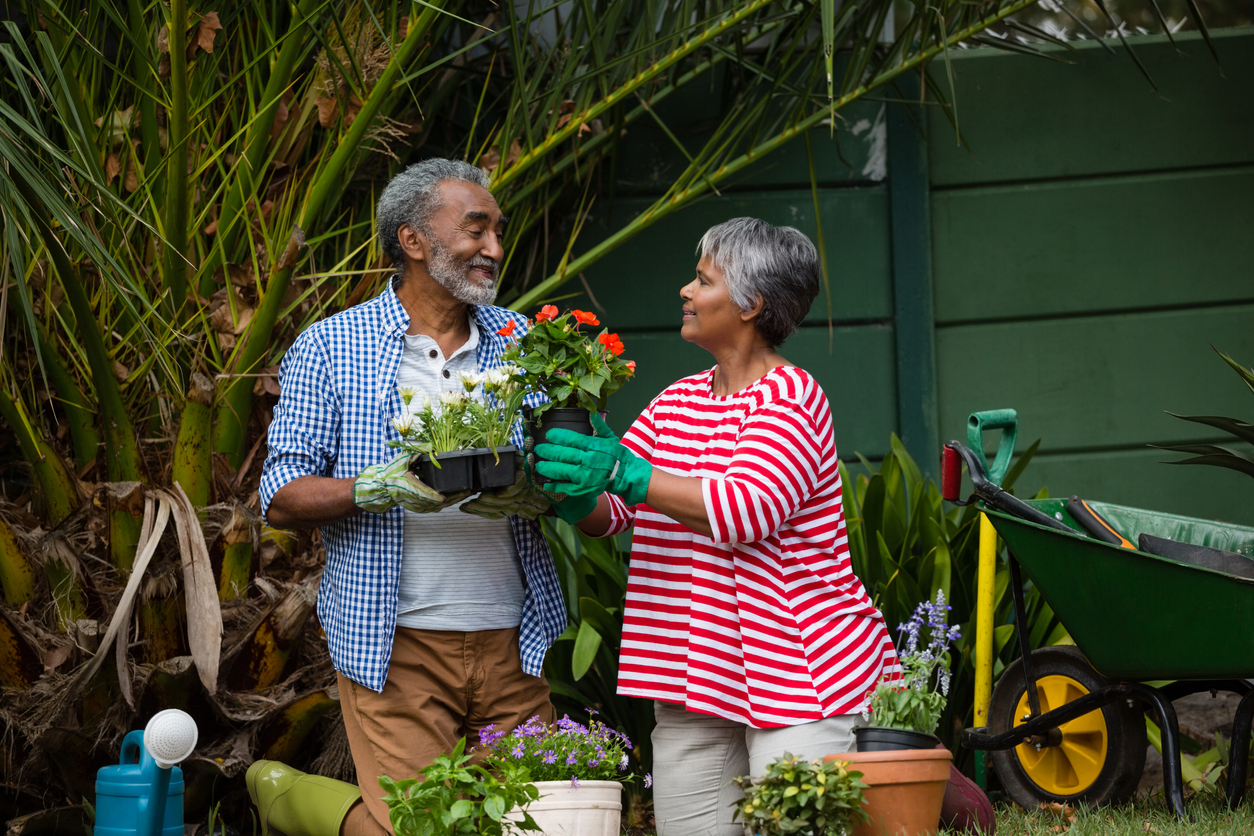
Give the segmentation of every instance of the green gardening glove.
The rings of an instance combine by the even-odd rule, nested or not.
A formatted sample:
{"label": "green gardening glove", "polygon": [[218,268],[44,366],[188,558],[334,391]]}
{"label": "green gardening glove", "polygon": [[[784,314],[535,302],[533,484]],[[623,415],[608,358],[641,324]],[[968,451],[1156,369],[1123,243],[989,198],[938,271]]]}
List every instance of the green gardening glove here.
{"label": "green gardening glove", "polygon": [[572,431],[556,429],[547,432],[547,442],[536,446],[535,451],[539,459],[536,465],[537,474],[549,480],[544,486],[545,491],[563,492],[569,496],[597,496],[606,491],[621,496],[630,506],[645,503],[652,468],[650,463],[625,447],[599,416],[593,412],[591,418],[595,436],[587,436]]}
{"label": "green gardening glove", "polygon": [[552,492],[544,488],[543,479],[536,474],[537,457],[534,451],[535,441],[528,427],[525,431],[524,450],[524,472],[529,485],[551,501],[554,513],[562,520],[573,525],[588,516],[595,509],[597,502],[596,496],[568,496],[564,493]]}
{"label": "green gardening glove", "polygon": [[399,505],[407,510],[418,513],[433,513],[460,502],[469,494],[463,493],[453,494],[446,497],[425,484],[408,469],[415,454],[403,453],[385,464],[376,464],[363,469],[355,481],[353,489],[354,504],[363,509],[375,513],[383,513]]}
{"label": "green gardening glove", "polygon": [[460,507],[462,512],[493,519],[516,515],[529,519],[534,519],[541,515],[552,506],[552,500],[542,491],[533,485],[526,472],[525,458],[519,457],[516,469],[516,480],[514,484],[507,487],[484,492]]}

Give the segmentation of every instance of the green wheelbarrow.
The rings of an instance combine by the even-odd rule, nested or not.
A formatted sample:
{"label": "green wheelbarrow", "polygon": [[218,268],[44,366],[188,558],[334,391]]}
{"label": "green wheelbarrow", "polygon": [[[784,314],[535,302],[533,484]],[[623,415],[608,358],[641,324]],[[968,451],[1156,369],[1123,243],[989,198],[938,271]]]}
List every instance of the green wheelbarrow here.
{"label": "green wheelbarrow", "polygon": [[[962,742],[968,749],[991,751],[995,771],[1012,800],[1029,809],[1043,802],[1097,804],[1124,801],[1134,793],[1143,769],[1146,749],[1145,710],[1153,711],[1162,732],[1165,792],[1175,815],[1185,819],[1178,724],[1171,700],[1194,693],[1222,690],[1242,695],[1234,720],[1227,791],[1229,807],[1239,806],[1244,791],[1254,701],[1254,560],[1242,553],[1254,552],[1254,529],[1080,499],[1019,500],[998,486],[1014,445],[1014,412],[973,414],[970,446],[980,449],[980,433],[991,424],[1004,432],[996,462],[987,472],[983,455],[954,440],[945,445],[942,462],[942,493],[946,500],[964,505],[977,500],[1008,549],[1010,580],[1021,658],[1007,668],[993,691],[987,710],[987,725],[964,730]],[[1029,649],[1022,588],[1025,574],[1048,602],[1076,645]],[[1215,612],[1223,621],[1223,641],[1215,641],[1213,628],[1193,617],[1198,612]],[[974,487],[972,498],[962,502],[958,493],[963,463]]]}

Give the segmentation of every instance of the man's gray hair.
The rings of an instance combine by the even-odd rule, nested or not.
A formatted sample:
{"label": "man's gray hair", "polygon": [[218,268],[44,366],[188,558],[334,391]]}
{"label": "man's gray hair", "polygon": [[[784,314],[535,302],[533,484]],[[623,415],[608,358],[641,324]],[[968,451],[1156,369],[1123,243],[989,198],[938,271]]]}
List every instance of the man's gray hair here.
{"label": "man's gray hair", "polygon": [[430,234],[429,220],[442,204],[438,184],[447,180],[462,181],[488,189],[490,182],[488,175],[480,169],[463,161],[440,158],[431,158],[408,167],[389,182],[378,201],[376,216],[377,231],[383,251],[391,260],[396,269],[403,273],[405,265],[405,255],[398,239],[399,228],[405,224],[426,235]]}
{"label": "man's gray hair", "polygon": [[743,217],[709,228],[698,245],[698,256],[709,256],[715,266],[722,270],[731,301],[741,311],[751,310],[762,298],[763,308],[753,321],[758,331],[772,346],[777,346],[790,336],[803,321],[820,289],[821,271],[817,250],[809,238],[795,228],[774,226],[759,219]]}

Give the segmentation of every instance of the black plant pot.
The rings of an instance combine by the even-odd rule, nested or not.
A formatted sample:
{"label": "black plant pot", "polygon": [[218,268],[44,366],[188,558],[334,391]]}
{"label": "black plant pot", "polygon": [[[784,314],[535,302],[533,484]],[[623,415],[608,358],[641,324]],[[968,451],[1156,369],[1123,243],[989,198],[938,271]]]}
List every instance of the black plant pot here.
{"label": "black plant pot", "polygon": [[868,726],[854,728],[857,752],[873,752],[918,749],[934,749],[939,741],[934,735],[893,728]]}
{"label": "black plant pot", "polygon": [[[535,427],[534,434],[537,443],[544,443],[547,439],[547,432],[551,429],[564,429],[591,436],[595,434],[591,422],[591,413],[584,408],[551,407],[541,415]],[[605,419],[605,412],[601,412],[601,418]]]}
{"label": "black plant pot", "polygon": [[476,454],[474,458],[474,488],[479,491],[512,486],[516,479],[516,456],[518,448],[510,444],[493,448],[475,448],[466,452]]}
{"label": "black plant pot", "polygon": [[475,490],[475,456],[480,451],[470,450],[460,450],[436,454],[440,467],[435,466],[428,454],[421,455],[411,468],[422,482],[442,494],[465,492]]}

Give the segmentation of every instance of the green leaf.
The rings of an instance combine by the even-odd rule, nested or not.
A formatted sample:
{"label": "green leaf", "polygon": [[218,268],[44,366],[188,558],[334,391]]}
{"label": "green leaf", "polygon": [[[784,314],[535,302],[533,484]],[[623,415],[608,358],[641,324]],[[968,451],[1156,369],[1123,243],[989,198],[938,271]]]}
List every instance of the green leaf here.
{"label": "green leaf", "polygon": [[499,795],[490,795],[483,801],[483,808],[485,813],[494,821],[500,821],[505,812],[505,800]]}
{"label": "green leaf", "polygon": [[454,821],[465,818],[473,814],[474,808],[474,804],[468,800],[462,799],[455,802],[450,809],[448,815],[449,821]]}
{"label": "green leaf", "polygon": [[604,640],[608,638],[613,644],[618,645],[621,627],[616,617],[598,601],[589,597],[580,597],[579,602],[580,614],[583,624],[590,624]]}
{"label": "green leaf", "polygon": [[602,641],[601,636],[590,622],[583,622],[579,628],[572,657],[572,673],[576,681],[582,679],[591,666]]}

